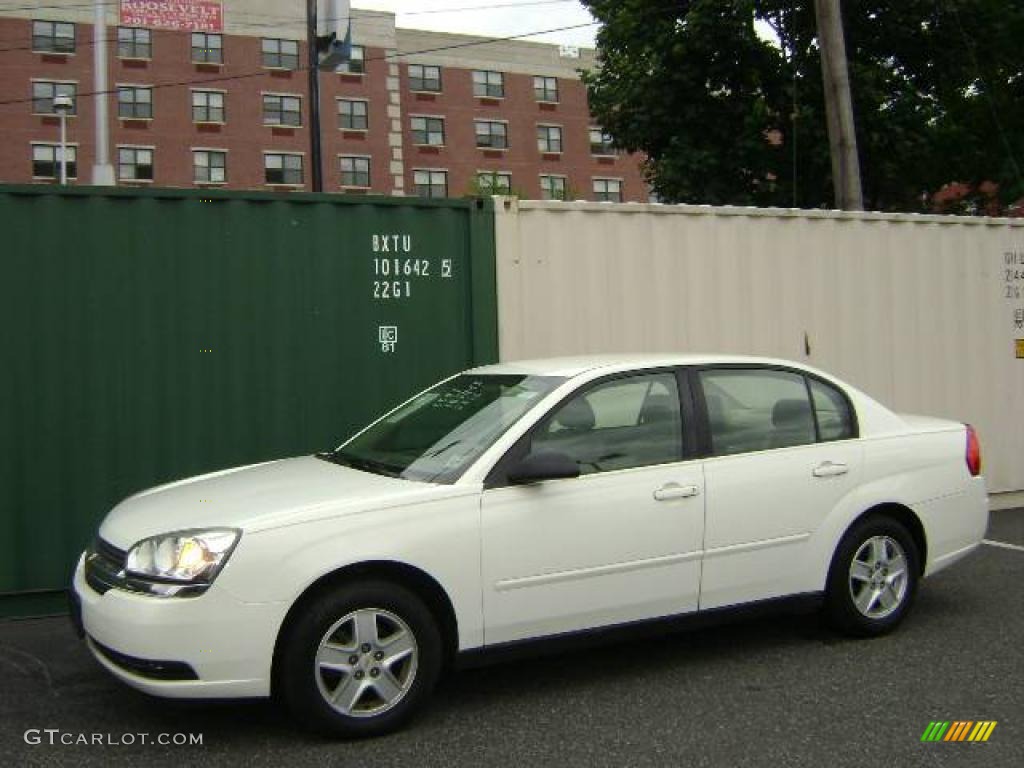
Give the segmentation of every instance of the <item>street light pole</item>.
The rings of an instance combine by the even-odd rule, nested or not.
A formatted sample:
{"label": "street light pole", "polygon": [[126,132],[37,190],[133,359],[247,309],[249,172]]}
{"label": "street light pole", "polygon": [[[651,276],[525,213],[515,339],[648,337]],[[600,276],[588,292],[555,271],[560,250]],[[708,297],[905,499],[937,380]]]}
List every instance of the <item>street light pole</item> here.
{"label": "street light pole", "polygon": [[73,106],[73,102],[72,98],[66,95],[59,95],[54,98],[53,104],[54,111],[58,113],[60,121],[60,184],[65,187],[68,181],[67,174],[67,117]]}

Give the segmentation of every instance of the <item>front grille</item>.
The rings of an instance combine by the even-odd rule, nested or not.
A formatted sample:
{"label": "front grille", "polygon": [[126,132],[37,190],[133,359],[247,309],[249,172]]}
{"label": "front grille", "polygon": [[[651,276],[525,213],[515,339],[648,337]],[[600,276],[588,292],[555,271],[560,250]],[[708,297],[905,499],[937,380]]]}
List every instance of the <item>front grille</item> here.
{"label": "front grille", "polygon": [[88,585],[99,594],[104,594],[111,589],[117,587],[123,587],[125,583],[124,568],[128,554],[98,537],[86,555],[85,570],[85,579]]}
{"label": "front grille", "polygon": [[156,680],[168,681],[199,680],[198,675],[190,665],[184,662],[148,660],[130,656],[111,649],[90,638],[91,646],[113,665],[139,676]]}

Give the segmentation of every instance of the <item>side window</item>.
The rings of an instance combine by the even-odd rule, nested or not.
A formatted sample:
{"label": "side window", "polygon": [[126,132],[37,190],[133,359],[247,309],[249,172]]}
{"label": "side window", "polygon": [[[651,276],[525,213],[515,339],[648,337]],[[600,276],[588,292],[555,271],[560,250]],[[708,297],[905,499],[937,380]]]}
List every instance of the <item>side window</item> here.
{"label": "side window", "polygon": [[582,475],[681,461],[683,457],[682,444],[682,427],[678,388],[674,373],[659,373],[628,377],[599,384],[568,401],[544,421],[532,438],[531,452],[559,452],[567,455],[579,464]]}
{"label": "side window", "polygon": [[854,437],[853,421],[848,401],[841,393],[831,386],[814,378],[809,378],[811,392],[818,423],[820,439],[826,441],[848,439]]}
{"label": "side window", "polygon": [[767,369],[722,369],[703,371],[699,374],[709,417],[712,454],[718,456],[814,443],[816,439],[813,413],[803,375]]}

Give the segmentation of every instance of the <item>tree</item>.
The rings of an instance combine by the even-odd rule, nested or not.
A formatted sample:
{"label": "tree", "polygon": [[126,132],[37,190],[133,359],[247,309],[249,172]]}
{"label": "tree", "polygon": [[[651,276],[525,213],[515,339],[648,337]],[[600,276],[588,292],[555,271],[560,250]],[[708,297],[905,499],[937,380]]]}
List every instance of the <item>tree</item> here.
{"label": "tree", "polygon": [[[815,207],[832,205],[831,170],[812,0],[582,0],[604,25],[598,36],[600,68],[585,75],[594,115],[622,148],[647,154],[649,180],[660,197],[670,201]],[[954,182],[976,191],[988,182],[984,196],[998,199],[997,209],[1024,196],[1024,65],[1017,49],[1024,36],[1024,0],[844,0],[843,10],[866,207],[878,210],[931,211],[935,193]],[[759,37],[755,21],[773,28],[775,39]]]}

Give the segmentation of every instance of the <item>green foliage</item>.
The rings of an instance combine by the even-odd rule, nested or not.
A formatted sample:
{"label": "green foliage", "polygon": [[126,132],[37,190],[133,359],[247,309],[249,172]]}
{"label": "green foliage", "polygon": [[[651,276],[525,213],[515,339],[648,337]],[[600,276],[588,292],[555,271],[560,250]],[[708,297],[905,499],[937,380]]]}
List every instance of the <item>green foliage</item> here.
{"label": "green foliage", "polygon": [[[664,201],[816,207],[832,205],[831,173],[813,3],[804,0],[582,0],[604,25],[598,37],[600,69],[584,75],[595,116],[621,147],[647,154],[649,180]],[[1024,38],[1024,0],[843,0],[844,20],[866,207],[879,210],[920,211],[944,204],[933,195],[954,182],[974,197],[986,181],[996,183],[995,204],[981,207],[989,212],[1024,195],[1024,66],[1019,44]],[[778,43],[758,36],[754,20],[773,27]]]}

